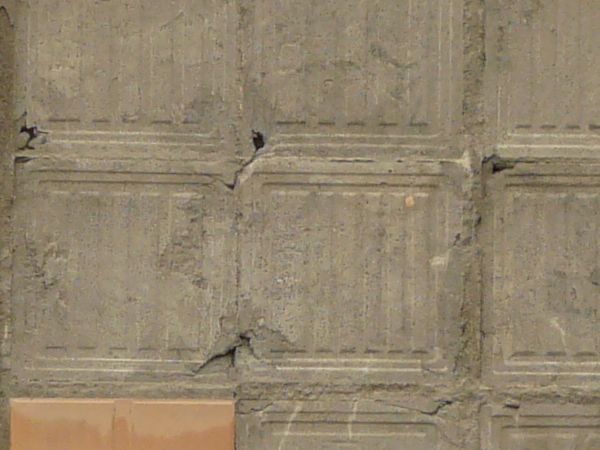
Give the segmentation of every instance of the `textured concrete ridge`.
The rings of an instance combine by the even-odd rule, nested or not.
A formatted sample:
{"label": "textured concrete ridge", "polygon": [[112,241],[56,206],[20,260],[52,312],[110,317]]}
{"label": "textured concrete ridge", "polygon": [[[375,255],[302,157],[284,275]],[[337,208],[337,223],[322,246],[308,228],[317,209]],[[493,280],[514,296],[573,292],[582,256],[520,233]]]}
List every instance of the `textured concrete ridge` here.
{"label": "textured concrete ridge", "polygon": [[421,0],[359,0],[312,2],[307,0],[121,1],[0,0],[0,448],[8,448],[9,398],[215,398],[235,400],[237,449],[522,449],[591,450],[600,446],[600,365],[599,298],[600,88],[596,79],[600,58],[597,5],[581,0]]}

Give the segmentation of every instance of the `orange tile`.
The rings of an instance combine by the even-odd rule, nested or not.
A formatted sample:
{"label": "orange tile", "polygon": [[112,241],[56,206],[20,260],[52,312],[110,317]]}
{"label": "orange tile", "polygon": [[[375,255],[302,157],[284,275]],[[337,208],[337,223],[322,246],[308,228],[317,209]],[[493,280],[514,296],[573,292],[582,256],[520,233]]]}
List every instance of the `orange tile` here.
{"label": "orange tile", "polygon": [[131,416],[133,450],[163,450],[167,448],[182,450],[234,450],[234,402],[210,401],[201,402],[186,401],[133,401]]}
{"label": "orange tile", "polygon": [[43,399],[38,400],[12,400],[11,405],[11,450],[112,450],[114,402],[107,400],[69,400]]}
{"label": "orange tile", "polygon": [[97,399],[75,400],[53,399],[16,399],[11,401],[11,450],[163,450],[168,447],[180,450],[234,450],[234,403],[230,401],[159,400],[113,400]]}

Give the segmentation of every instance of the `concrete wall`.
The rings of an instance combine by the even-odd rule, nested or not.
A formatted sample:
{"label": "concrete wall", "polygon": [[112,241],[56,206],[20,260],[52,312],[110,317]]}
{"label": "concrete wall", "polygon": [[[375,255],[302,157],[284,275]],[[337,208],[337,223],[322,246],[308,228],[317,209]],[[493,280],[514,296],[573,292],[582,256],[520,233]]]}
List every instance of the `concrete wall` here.
{"label": "concrete wall", "polygon": [[11,118],[14,107],[14,75],[15,62],[14,58],[15,42],[14,29],[6,7],[0,2],[0,327],[3,331],[0,350],[0,441],[5,447],[8,440],[8,381],[10,374],[8,370],[9,366],[7,360],[9,353],[8,333],[10,328],[10,321],[9,317],[11,300],[10,282],[11,278],[11,210],[13,179],[13,154],[14,128]]}
{"label": "concrete wall", "polygon": [[[600,187],[600,109],[598,9],[593,2],[581,0],[459,0],[314,2],[306,0],[95,1],[30,0],[0,3],[0,144],[3,173],[0,201],[2,239],[0,301],[3,324],[1,393],[5,396],[71,397],[236,398],[238,449],[526,449],[587,450],[600,448],[600,266],[598,262]],[[267,145],[257,150],[251,130],[259,131]],[[21,126],[45,130],[30,141]]]}

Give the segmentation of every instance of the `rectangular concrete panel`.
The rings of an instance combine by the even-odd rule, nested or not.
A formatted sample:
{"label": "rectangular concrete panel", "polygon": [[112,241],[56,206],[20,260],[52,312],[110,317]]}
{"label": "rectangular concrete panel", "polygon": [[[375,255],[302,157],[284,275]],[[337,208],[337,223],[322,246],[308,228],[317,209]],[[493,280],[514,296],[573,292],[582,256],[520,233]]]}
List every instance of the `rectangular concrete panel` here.
{"label": "rectangular concrete panel", "polygon": [[47,151],[73,150],[80,156],[96,158],[118,153],[126,149],[138,158],[148,158],[151,154],[176,156],[186,159],[204,158],[216,152],[222,152],[230,132],[223,119],[235,114],[233,82],[237,79],[235,72],[235,10],[233,2],[221,2],[212,0],[163,2],[116,2],[106,1],[92,2],[53,0],[31,0],[27,12],[27,44],[26,51],[28,80],[26,109],[28,121],[52,132],[52,144],[45,147]]}
{"label": "rectangular concrete panel", "polygon": [[538,404],[521,405],[517,410],[496,405],[485,407],[482,417],[482,450],[512,450],[516,449],[539,450],[545,449],[560,450],[594,450],[600,448],[600,416],[597,406],[589,406],[545,403],[547,404]]}
{"label": "rectangular concrete panel", "polygon": [[452,365],[458,329],[456,316],[462,268],[452,251],[452,244],[461,230],[460,205],[455,195],[457,187],[438,165],[388,166],[363,164],[294,163],[294,171],[289,171],[283,163],[265,158],[243,184],[244,212],[241,289],[252,308],[242,309],[241,317],[258,325],[251,336],[254,349],[270,363],[266,368],[255,366],[256,371],[278,376],[267,368],[274,364],[282,377],[338,376],[397,381],[435,374],[446,375]]}
{"label": "rectangular concrete panel", "polygon": [[516,155],[520,152],[540,156],[552,154],[575,155],[584,153],[589,156],[596,152],[600,144],[600,90],[596,81],[596,68],[600,59],[597,28],[598,8],[595,2],[576,0],[519,0],[510,3],[495,1],[489,4],[487,43],[489,63],[487,67],[489,84],[487,89],[490,117],[497,127],[499,144],[505,155]]}
{"label": "rectangular concrete panel", "polygon": [[11,450],[140,450],[162,450],[166,448],[175,448],[179,450],[234,450],[234,404],[228,401],[157,400],[51,399],[18,399],[11,401]]}
{"label": "rectangular concrete panel", "polygon": [[487,343],[484,361],[487,375],[492,379],[508,381],[542,380],[567,383],[581,383],[600,377],[600,341],[598,333],[598,263],[597,259],[600,188],[600,171],[598,165],[578,165],[564,166],[548,164],[539,166],[525,165],[493,175],[486,188],[491,192],[490,204],[487,257],[488,267],[484,326],[486,330]]}
{"label": "rectangular concrete panel", "polygon": [[208,358],[214,345],[226,336],[220,319],[229,317],[233,323],[235,287],[228,280],[236,275],[231,262],[234,257],[234,243],[230,238],[233,217],[227,214],[232,202],[223,187],[200,175],[138,174],[24,169],[18,173],[17,220],[14,291],[15,299],[15,367],[23,376],[68,379],[119,377],[129,374],[160,373],[164,376],[191,373]]}
{"label": "rectangular concrete panel", "polygon": [[280,401],[272,403],[266,407],[260,402],[246,402],[240,406],[238,450],[311,450],[315,449],[332,450],[358,450],[369,449],[392,450],[402,449],[419,450],[446,450],[455,447],[457,431],[451,422],[406,409],[390,407],[369,400],[357,401],[318,402],[312,401]]}
{"label": "rectangular concrete panel", "polygon": [[360,153],[366,148],[378,154],[395,150],[451,153],[447,139],[455,129],[459,104],[460,84],[461,34],[460,30],[461,2],[453,0],[397,1],[375,1],[353,0],[341,6],[329,2],[283,1],[260,0],[243,8],[244,69],[246,73],[245,96],[247,119],[253,128],[267,130],[274,147],[283,151]]}

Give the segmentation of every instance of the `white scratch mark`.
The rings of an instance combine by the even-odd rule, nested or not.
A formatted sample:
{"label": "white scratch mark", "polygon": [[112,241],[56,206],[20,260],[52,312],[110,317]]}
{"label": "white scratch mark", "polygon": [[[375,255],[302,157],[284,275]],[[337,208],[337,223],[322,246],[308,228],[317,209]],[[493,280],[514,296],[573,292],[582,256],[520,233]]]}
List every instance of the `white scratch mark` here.
{"label": "white scratch mark", "polygon": [[468,150],[465,150],[459,160],[457,160],[457,163],[461,166],[467,171],[470,171],[471,169],[472,162],[471,161],[470,154]]}
{"label": "white scratch mark", "polygon": [[348,436],[349,440],[352,440],[353,436],[353,430],[352,432],[353,424],[356,420],[358,408],[358,400],[354,400],[352,412],[349,418],[348,425]]}
{"label": "white scratch mark", "polygon": [[448,251],[444,253],[444,254],[433,257],[430,261],[430,265],[433,267],[438,267],[442,269],[443,269],[447,268],[450,257],[449,251]]}
{"label": "white scratch mark", "polygon": [[564,330],[560,324],[559,319],[559,317],[552,317],[550,320],[551,325],[558,330],[561,337],[561,340],[563,348],[566,353],[567,350],[566,339],[566,335]]}
{"label": "white scratch mark", "polygon": [[291,428],[293,423],[301,409],[302,409],[302,405],[301,404],[297,404],[294,409],[294,410],[290,416],[284,434],[281,439],[278,448],[278,450],[283,450],[285,442],[290,433]]}

